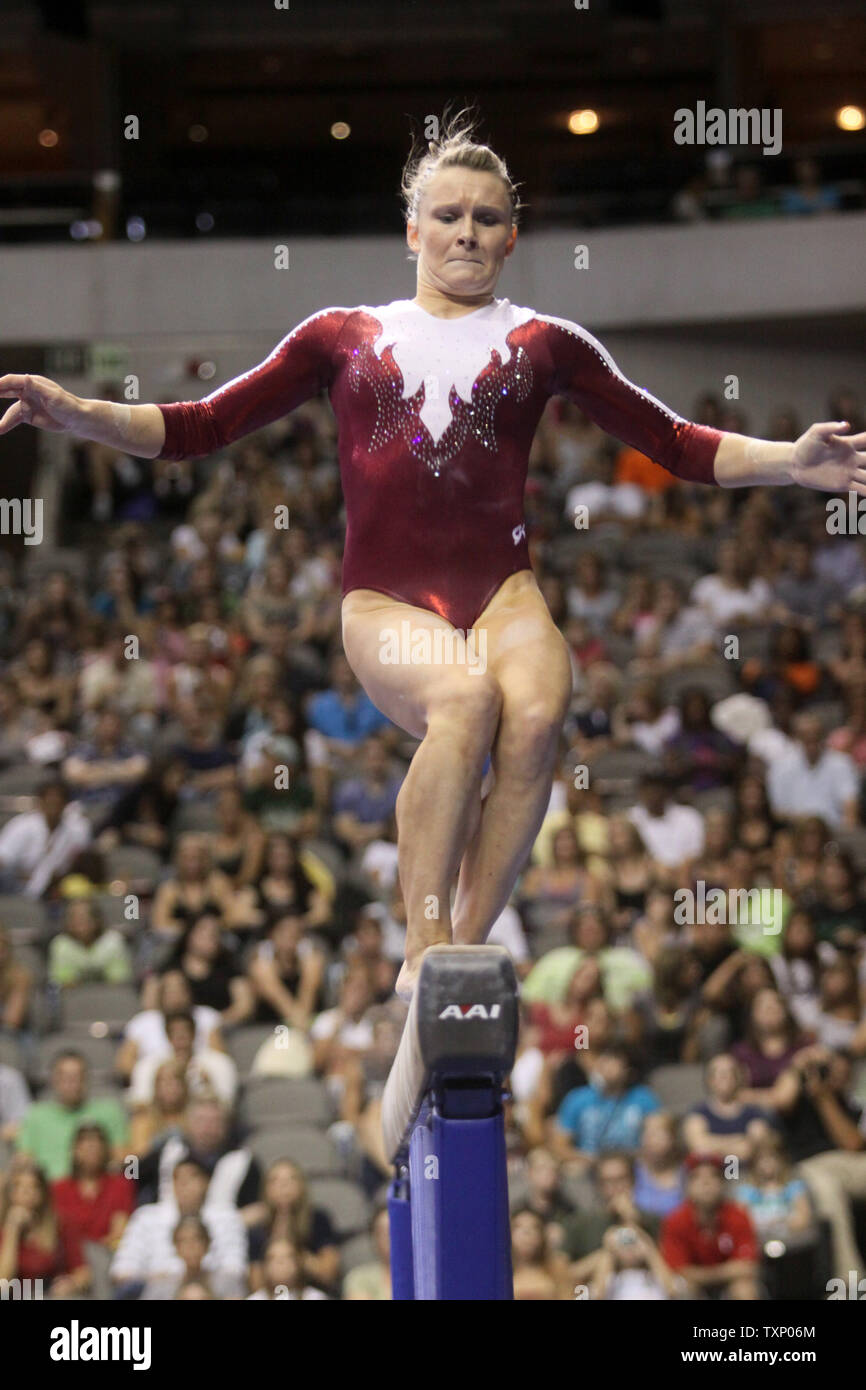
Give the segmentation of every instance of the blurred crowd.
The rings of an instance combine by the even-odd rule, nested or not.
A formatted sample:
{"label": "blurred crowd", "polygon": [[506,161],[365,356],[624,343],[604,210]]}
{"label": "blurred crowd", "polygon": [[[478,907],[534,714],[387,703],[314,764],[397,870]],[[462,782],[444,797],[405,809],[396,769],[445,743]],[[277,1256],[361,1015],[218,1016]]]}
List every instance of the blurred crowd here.
{"label": "blurred crowd", "polygon": [[[332,413],[319,399],[215,458],[180,464],[125,458],[97,444],[80,445],[59,506],[63,529],[54,552],[0,562],[0,1280],[41,1280],[44,1296],[84,1299],[389,1299],[386,1159],[378,1126],[381,1095],[406,1012],[392,991],[402,957],[406,919],[397,869],[394,805],[416,743],[374,709],[341,652],[339,591],[343,515]],[[521,981],[523,1023],[507,1108],[515,1289],[518,1299],[825,1298],[832,1279],[866,1275],[866,826],[866,541],[828,531],[824,495],[783,488],[735,491],[687,485],[603,432],[565,400],[549,404],[534,442],[526,503],[534,571],[571,651],[575,687],[546,821],[491,940],[509,948]],[[725,429],[792,441],[806,424],[783,402],[765,422],[704,395],[691,418]],[[840,386],[825,415],[865,428],[858,397]],[[290,508],[286,530],[272,524],[278,506]]]}

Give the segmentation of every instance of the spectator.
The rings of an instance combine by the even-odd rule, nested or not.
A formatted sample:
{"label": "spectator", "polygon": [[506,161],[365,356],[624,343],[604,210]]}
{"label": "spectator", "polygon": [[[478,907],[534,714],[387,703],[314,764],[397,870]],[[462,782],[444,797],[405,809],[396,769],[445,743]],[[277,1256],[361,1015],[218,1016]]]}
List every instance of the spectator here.
{"label": "spectator", "polygon": [[36,1164],[45,1171],[48,1179],[60,1179],[71,1173],[73,1140],[81,1124],[91,1122],[100,1125],[107,1134],[115,1161],[122,1161],[127,1131],[127,1120],[121,1104],[112,1097],[89,1097],[88,1092],[88,1073],[85,1059],[78,1053],[68,1050],[59,1053],[52,1063],[50,1081],[52,1094],[50,1098],[33,1102],[22,1120],[16,1139],[16,1146],[19,1152],[29,1155]]}
{"label": "spectator", "polygon": [[224,876],[235,889],[257,881],[264,861],[265,837],[255,817],[244,808],[243,795],[238,785],[223,787],[216,798],[216,830],[205,840],[215,870]]}
{"label": "spectator", "polygon": [[837,847],[832,853],[826,852],[822,855],[814,884],[806,895],[819,940],[828,943],[843,951],[858,951],[866,937],[866,905],[859,891],[858,877],[850,856]]}
{"label": "spectator", "polygon": [[246,1285],[246,1236],[240,1215],[234,1207],[208,1200],[208,1173],[193,1159],[183,1159],[174,1168],[171,1198],[136,1208],[127,1225],[111,1265],[111,1276],[122,1298],[137,1298],[155,1280],[183,1279],[186,1265],[174,1245],[174,1233],[181,1217],[200,1216],[211,1242],[200,1264],[215,1291],[222,1296],[241,1297]]}
{"label": "spectator", "polygon": [[84,804],[98,806],[107,812],[114,809],[127,789],[142,782],[148,770],[148,759],[130,743],[124,740],[122,719],[118,711],[112,708],[102,710],[97,717],[93,739],[76,745],[63,764],[63,775],[68,785]]}
{"label": "spectator", "polygon": [[515,891],[519,911],[528,918],[531,924],[549,930],[566,927],[577,903],[595,901],[598,895],[597,886],[586,868],[586,858],[580,848],[574,828],[568,824],[555,831],[551,841],[552,861],[549,865],[532,865],[521,876]]}
{"label": "spectator", "polygon": [[575,1213],[575,1204],[564,1189],[560,1165],[554,1155],[549,1149],[538,1146],[530,1149],[526,1159],[527,1191],[519,1203],[521,1209],[530,1210],[543,1221],[550,1250],[559,1250],[562,1246],[564,1235],[564,1223]]}
{"label": "spectator", "polygon": [[856,826],[859,822],[858,800],[859,782],[856,766],[847,754],[825,747],[821,723],[813,713],[803,712],[794,722],[796,741],[794,750],[772,764],[767,774],[767,787],[773,812],[785,820],[809,815],[819,816],[834,829]]}
{"label": "spectator", "polygon": [[51,780],[38,792],[38,809],[13,816],[0,831],[0,876],[7,892],[19,892],[28,897],[41,898],[55,881],[68,872],[81,852],[90,844],[92,836],[90,824],[77,803],[68,801],[66,786],[61,780]]}
{"label": "spectator", "polygon": [[365,1054],[373,1046],[373,1025],[368,1013],[372,1002],[372,992],[368,971],[359,963],[346,972],[337,1006],[318,1015],[311,1026],[310,1035],[314,1045],[315,1065],[318,1072],[338,1081],[346,1065],[355,1056]]}
{"label": "spectator", "polygon": [[[266,940],[259,945],[249,965],[249,976],[256,999],[255,1023],[275,1022],[284,1023],[306,1030],[313,1016],[322,1009],[325,956],[312,939],[305,937],[303,917],[283,909],[271,924]],[[393,971],[388,985],[393,988]]]}
{"label": "spectator", "polygon": [[629,1227],[643,1230],[655,1238],[659,1228],[658,1218],[638,1208],[634,1195],[634,1160],[629,1153],[613,1151],[599,1156],[593,1169],[597,1198],[592,1206],[582,1207],[565,1222],[563,1248],[571,1262],[571,1276],[575,1281],[585,1282],[592,1278],[600,1260],[605,1233],[611,1228]]}
{"label": "spectator", "polygon": [[332,885],[320,874],[312,871],[308,857],[299,855],[296,843],[291,835],[276,832],[269,835],[265,843],[262,871],[245,895],[247,920],[265,928],[278,915],[287,913],[300,915],[305,928],[313,929],[327,925],[332,917]]}
{"label": "spectator", "polygon": [[729,784],[733,777],[738,759],[736,744],[711,724],[709,698],[701,688],[691,687],[684,690],[680,698],[680,730],[665,744],[664,755],[665,765],[673,785],[694,793],[712,789]]}
{"label": "spectator", "polygon": [[204,1094],[189,1100],[181,1129],[167,1135],[155,1145],[140,1166],[143,1199],[167,1200],[171,1195],[173,1172],[178,1163],[188,1158],[195,1160],[209,1175],[208,1201],[223,1205],[246,1207],[254,1202],[261,1186],[261,1170],[258,1161],[249,1149],[239,1142],[231,1125],[229,1108],[214,1097]]}
{"label": "spectator", "polygon": [[128,1081],[137,1062],[145,1058],[155,1058],[160,1062],[171,1057],[172,1053],[166,1030],[166,1021],[169,1016],[181,1012],[191,1012],[195,1023],[195,1049],[209,1048],[219,1051],[226,1051],[220,1030],[221,1020],[218,1010],[205,1005],[193,1004],[193,993],[189,982],[181,970],[165,970],[156,983],[156,1007],[136,1013],[125,1026],[124,1037],[115,1061],[115,1070],[124,1080]]}
{"label": "spectator", "polygon": [[766,1112],[744,1098],[746,1076],[736,1057],[723,1052],[712,1059],[705,1067],[706,1100],[689,1112],[683,1123],[683,1136],[688,1149],[693,1153],[735,1157],[745,1164],[749,1162],[756,1145],[771,1133]]}
{"label": "spectator", "polygon": [[839,190],[832,184],[824,183],[821,177],[820,166],[814,158],[802,157],[794,161],[795,184],[790,187],[782,190],[780,196],[781,211],[787,216],[821,214],[838,210],[841,206],[841,198]]}
{"label": "spectator", "polygon": [[81,1288],[80,1280],[69,1272],[67,1257],[52,1204],[50,1186],[42,1170],[36,1166],[19,1167],[10,1175],[4,1200],[0,1201],[0,1280],[41,1280],[55,1296],[75,1295]]}
{"label": "spectator", "polygon": [[806,1183],[802,1179],[791,1176],[790,1165],[782,1140],[777,1133],[769,1132],[755,1143],[749,1167],[749,1181],[740,1183],[737,1192],[739,1200],[748,1210],[760,1240],[776,1239],[787,1240],[812,1228],[814,1219]]}
{"label": "spectator", "polygon": [[802,1029],[812,1035],[818,1043],[831,1050],[848,1051],[853,1057],[862,1058],[866,1053],[866,1019],[861,1001],[861,990],[856,967],[850,958],[840,955],[822,965],[819,978],[819,994],[817,998],[800,997],[792,1000],[791,1007],[794,1016]]}
{"label": "spectator", "polygon": [[262,1285],[247,1299],[326,1300],[328,1296],[320,1289],[305,1282],[303,1252],[290,1240],[283,1237],[274,1237],[268,1243],[264,1252],[262,1264]]}
{"label": "spectator", "polygon": [[[194,1006],[204,1005],[218,1014],[220,1029],[229,1028],[249,1019],[253,1013],[254,1003],[251,987],[233,953],[223,942],[220,920],[214,913],[206,912],[202,916],[192,920],[166,963],[166,971],[180,971],[188,983]],[[154,981],[146,996],[149,1003],[154,997],[158,987]]]}
{"label": "spectator", "polygon": [[731,1047],[732,1055],[741,1063],[746,1075],[745,1100],[775,1109],[780,1101],[777,1083],[793,1058],[806,1043],[788,1006],[782,996],[773,987],[758,990],[752,1000],[745,1038]]}
{"label": "spectator", "polygon": [[229,923],[232,915],[232,895],[230,882],[223,874],[213,868],[206,842],[201,835],[186,833],[179,838],[175,858],[175,873],[159,885],[154,899],[152,911],[152,929],[159,935],[170,940],[176,939],[191,923],[205,915],[211,915]]}
{"label": "spectator", "polygon": [[[567,610],[570,617],[584,618],[594,631],[602,632],[607,623],[613,616],[620,604],[620,595],[608,583],[602,558],[593,551],[583,550],[580,554],[574,566],[574,581],[566,591]],[[569,505],[573,501],[570,494]]]}
{"label": "spectator", "polygon": [[49,944],[48,977],[57,986],[68,987],[86,983],[126,984],[132,979],[132,965],[124,938],[116,928],[107,928],[97,903],[84,899],[71,901],[66,908],[64,928]]}
{"label": "spectator", "polygon": [[100,1125],[88,1122],[79,1126],[74,1139],[70,1177],[54,1181],[52,1187],[53,1203],[64,1241],[69,1276],[79,1292],[86,1291],[92,1282],[84,1244],[91,1241],[115,1251],[135,1204],[136,1181],[124,1173],[109,1173],[111,1149],[107,1135]]}
{"label": "spectator", "polygon": [[[177,1012],[168,1016],[165,1021],[166,1034],[171,1051],[171,1057],[183,1070],[189,1093],[194,1096],[215,1094],[227,1107],[232,1105],[238,1085],[237,1069],[232,1059],[224,1052],[204,1047],[196,1048],[196,1023],[191,1012]],[[127,1099],[131,1107],[149,1105],[153,1099],[156,1073],[162,1059],[153,1055],[138,1060],[132,1071]]]}
{"label": "spectator", "polygon": [[639,788],[639,802],[628,811],[629,818],[636,827],[647,850],[654,860],[672,872],[671,879],[682,878],[683,866],[701,853],[704,847],[704,827],[700,814],[692,807],[677,803],[672,799],[669,779],[663,772],[648,772],[641,776]]}
{"label": "spectator", "polygon": [[396,801],[403,779],[403,774],[394,772],[390,769],[385,745],[380,737],[372,736],[365,741],[360,758],[360,775],[337,779],[332,800],[333,823],[335,834],[351,852],[359,850],[384,834],[391,816],[395,813]]}
{"label": "spectator", "polygon": [[563,1256],[551,1249],[543,1218],[530,1208],[524,1207],[513,1212],[511,1218],[514,1301],[561,1301],[571,1295],[567,1264]]}
{"label": "spectator", "polygon": [[634,1172],[634,1201],[640,1210],[663,1217],[682,1202],[684,1195],[684,1172],[677,1123],[672,1115],[661,1111],[655,1111],[646,1115],[642,1126],[640,1147],[636,1157]]}
{"label": "spectator", "polygon": [[254,1291],[261,1286],[264,1275],[263,1262],[268,1243],[277,1238],[289,1240],[300,1251],[304,1277],[325,1290],[333,1289],[339,1279],[340,1257],[337,1238],[328,1212],[311,1201],[304,1175],[300,1167],[289,1159],[280,1159],[271,1164],[265,1176],[259,1200],[244,1208],[242,1213],[249,1232],[250,1284]]}
{"label": "spectator", "polygon": [[165,1139],[181,1132],[188,1104],[189,1094],[183,1065],[172,1058],[160,1062],[154,1075],[153,1098],[149,1103],[133,1107],[130,1125],[129,1150],[132,1155],[144,1158]]}
{"label": "spectator", "polygon": [[850,1055],[816,1046],[800,1051],[784,1078],[785,1090],[780,1106],[782,1130],[789,1152],[811,1191],[818,1214],[830,1222],[834,1274],[847,1281],[849,1270],[862,1270],[865,1262],[857,1245],[851,1202],[866,1196],[866,1110],[851,1094],[852,1068]]}
{"label": "spectator", "polygon": [[651,1301],[665,1300],[675,1296],[676,1281],[654,1242],[646,1232],[627,1226],[614,1226],[604,1233],[601,1253],[592,1279],[591,1294],[592,1299],[615,1301],[628,1300]]}
{"label": "spectator", "polygon": [[711,1298],[724,1297],[735,1300],[753,1300],[761,1297],[757,1280],[758,1245],[752,1221],[746,1208],[725,1198],[721,1159],[693,1153],[688,1160],[687,1200],[665,1218],[660,1241],[661,1253],[668,1266],[687,1281],[695,1295]]}
{"label": "spectator", "polygon": [[689,599],[703,611],[708,622],[717,633],[724,633],[743,624],[764,622],[773,595],[766,581],[756,576],[754,563],[733,538],[720,543],[717,552],[717,571],[696,581]]}
{"label": "spectator", "polygon": [[637,1150],[644,1118],[650,1111],[660,1108],[660,1102],[649,1088],[634,1082],[630,1056],[625,1048],[609,1043],[598,1055],[595,1075],[590,1084],[570,1092],[560,1106],[557,1116],[557,1145],[563,1158],[580,1157],[586,1165],[599,1153],[612,1149]]}
{"label": "spectator", "polygon": [[535,965],[524,983],[522,997],[526,1003],[554,1003],[562,1000],[567,993],[576,969],[587,955],[596,960],[600,969],[604,998],[613,1011],[625,1010],[648,988],[651,980],[651,971],[646,962],[631,947],[610,945],[610,927],[602,909],[591,904],[573,914],[572,937],[574,945],[554,949],[546,953]]}

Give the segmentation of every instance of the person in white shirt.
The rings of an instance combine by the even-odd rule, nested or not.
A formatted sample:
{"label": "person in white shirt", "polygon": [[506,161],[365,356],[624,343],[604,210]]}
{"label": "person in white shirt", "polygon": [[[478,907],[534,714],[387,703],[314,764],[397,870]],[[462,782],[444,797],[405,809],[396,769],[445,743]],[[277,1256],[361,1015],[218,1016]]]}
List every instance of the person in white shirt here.
{"label": "person in white shirt", "polygon": [[146,1058],[156,1058],[160,1063],[174,1056],[166,1031],[166,1018],[171,1014],[179,1012],[191,1012],[195,1025],[194,1052],[208,1048],[224,1052],[220,1027],[221,1019],[218,1011],[206,1005],[193,1005],[191,990],[186,976],[179,970],[170,970],[160,977],[158,989],[158,1007],[141,1011],[130,1019],[124,1029],[124,1039],[118,1051],[114,1068],[128,1081],[137,1062]]}
{"label": "person in white shirt", "polygon": [[831,828],[856,827],[859,822],[859,777],[856,765],[847,754],[825,747],[821,720],[812,713],[805,711],[794,720],[795,748],[772,762],[767,773],[767,789],[771,807],[775,815],[788,820],[817,815]]}
{"label": "person in white shirt", "polygon": [[766,581],[755,576],[751,562],[736,540],[728,539],[719,545],[717,555],[717,571],[702,578],[693,585],[688,601],[701,608],[715,628],[723,634],[745,622],[759,622],[764,619],[772,602],[772,591]]}
{"label": "person in white shirt", "polygon": [[174,1233],[181,1216],[196,1215],[201,1217],[210,1238],[209,1248],[201,1263],[203,1272],[208,1276],[214,1291],[223,1297],[241,1297],[246,1289],[247,1257],[246,1230],[239,1212],[231,1206],[207,1202],[208,1176],[204,1168],[193,1160],[184,1158],[174,1169],[172,1199],[139,1206],[131,1216],[111,1264],[110,1274],[114,1284],[130,1293],[156,1279],[184,1276],[185,1266],[175,1247]]}
{"label": "person in white shirt", "polygon": [[167,1058],[174,1058],[183,1068],[190,1095],[214,1093],[227,1108],[233,1104],[238,1084],[237,1068],[232,1058],[226,1054],[207,1047],[195,1049],[196,1025],[191,1013],[179,1012],[168,1017],[165,1026],[170,1051],[163,1055],[153,1054],[140,1058],[133,1068],[126,1099],[130,1106],[150,1105],[153,1101],[156,1077],[159,1068]]}
{"label": "person in white shirt", "polygon": [[628,818],[636,827],[649,854],[666,868],[675,869],[704,851],[705,829],[702,817],[694,808],[674,802],[670,797],[667,779],[662,772],[648,772],[642,776],[640,784],[640,802],[627,812]]}
{"label": "person in white shirt", "polygon": [[90,844],[92,837],[91,825],[78,803],[68,801],[65,784],[59,780],[53,780],[40,789],[38,809],[14,816],[0,831],[0,875],[4,891],[20,893],[28,897],[40,898],[55,879],[65,874],[80,852]]}

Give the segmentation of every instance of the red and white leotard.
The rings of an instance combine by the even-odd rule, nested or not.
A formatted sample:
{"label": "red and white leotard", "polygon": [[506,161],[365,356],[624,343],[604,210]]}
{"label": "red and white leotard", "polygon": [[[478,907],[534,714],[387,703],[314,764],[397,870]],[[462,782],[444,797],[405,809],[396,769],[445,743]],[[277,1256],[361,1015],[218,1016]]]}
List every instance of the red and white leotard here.
{"label": "red and white leotard", "polygon": [[711,483],[720,431],[685,420],[622,375],[604,347],[578,324],[499,299],[457,319],[441,319],[406,298],[382,306],[333,307],[317,311],[294,328],[262,363],[200,400],[160,406],[167,436],[159,458],[177,460],[207,455],[270,423],[326,388],[337,420],[340,468],[347,520],[341,593],[364,587],[436,613],[466,632],[509,574],[530,568],[524,516],[524,493],[531,442],[546,402],[553,394],[568,397],[608,433],[629,444],[683,479]]}

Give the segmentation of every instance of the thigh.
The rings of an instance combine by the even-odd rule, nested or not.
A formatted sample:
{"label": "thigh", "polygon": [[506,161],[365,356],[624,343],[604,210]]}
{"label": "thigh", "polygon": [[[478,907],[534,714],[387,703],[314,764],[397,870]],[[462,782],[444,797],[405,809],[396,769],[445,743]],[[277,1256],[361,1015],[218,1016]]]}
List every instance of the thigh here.
{"label": "thigh", "polygon": [[487,698],[493,683],[472,643],[436,613],[395,600],[371,590],[355,590],[346,595],[342,607],[343,646],[349,664],[372,701],[386,717],[417,739],[424,738],[431,710],[451,700]]}
{"label": "thigh", "polygon": [[567,643],[553,621],[548,607],[531,571],[521,571],[506,580],[475,623],[475,647],[486,655],[486,668],[501,689],[504,715],[512,708],[534,709],[553,720],[564,718],[573,693],[573,671]]}

